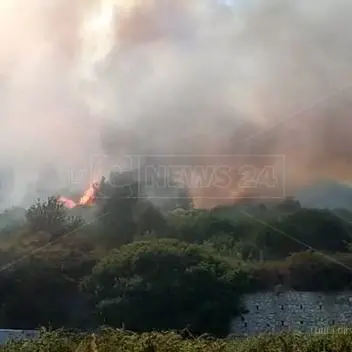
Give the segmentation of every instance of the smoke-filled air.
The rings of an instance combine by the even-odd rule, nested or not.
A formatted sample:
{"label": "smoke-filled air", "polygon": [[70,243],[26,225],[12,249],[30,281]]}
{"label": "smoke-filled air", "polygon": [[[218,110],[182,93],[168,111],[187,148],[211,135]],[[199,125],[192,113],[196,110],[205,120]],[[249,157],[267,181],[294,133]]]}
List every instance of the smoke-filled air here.
{"label": "smoke-filled air", "polygon": [[[209,0],[109,0],[2,0],[0,7],[0,70],[1,166],[14,168],[15,185],[3,200],[7,205],[22,204],[29,189],[40,180],[57,191],[82,173],[83,183],[92,181],[85,173],[94,155],[112,155],[117,158],[132,154],[208,155],[230,154],[239,155],[238,162],[256,163],[256,154],[277,154],[285,156],[285,180],[288,191],[318,180],[331,178],[346,181],[351,177],[352,133],[350,78],[352,74],[352,23],[350,19],[352,4],[342,0],[283,1],[279,0],[235,0],[231,1]],[[202,164],[202,158],[195,157],[194,164]],[[56,180],[49,171],[60,175]],[[206,199],[198,206],[208,206]]]}

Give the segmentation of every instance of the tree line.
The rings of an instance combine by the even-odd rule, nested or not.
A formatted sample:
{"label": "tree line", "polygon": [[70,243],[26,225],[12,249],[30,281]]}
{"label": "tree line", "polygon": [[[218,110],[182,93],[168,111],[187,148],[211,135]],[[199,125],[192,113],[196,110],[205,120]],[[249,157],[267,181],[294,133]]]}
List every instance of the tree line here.
{"label": "tree line", "polygon": [[54,197],[35,203],[27,209],[9,209],[0,216],[1,241],[0,272],[0,324],[5,328],[31,329],[42,326],[90,329],[105,325],[141,332],[145,331],[187,328],[195,334],[209,333],[219,336],[227,335],[230,319],[243,312],[242,297],[246,292],[274,289],[278,285],[297,290],[336,290],[347,289],[352,281],[351,226],[352,214],[346,209],[327,210],[305,209],[294,198],[287,198],[279,202],[241,202],[208,210],[194,209],[185,189],[180,187],[180,199],[167,200],[164,207],[141,195],[144,188],[128,175],[112,175],[116,183],[102,181],[96,207],[67,210]]}

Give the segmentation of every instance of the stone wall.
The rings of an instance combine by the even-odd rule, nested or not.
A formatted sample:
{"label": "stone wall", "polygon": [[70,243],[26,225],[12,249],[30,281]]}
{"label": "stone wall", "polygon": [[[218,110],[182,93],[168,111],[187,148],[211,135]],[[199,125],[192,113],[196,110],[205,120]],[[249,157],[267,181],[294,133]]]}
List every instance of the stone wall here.
{"label": "stone wall", "polygon": [[7,329],[0,329],[0,344],[4,344],[12,340],[33,339],[38,337],[39,335],[39,331],[35,330],[27,330]]}
{"label": "stone wall", "polygon": [[352,292],[345,292],[329,294],[310,292],[301,292],[290,291],[281,293],[271,292],[263,292],[245,295],[244,302],[248,312],[233,320],[231,326],[231,332],[237,335],[252,335],[265,332],[275,332],[289,330],[312,332],[335,326],[348,325],[352,325]]}

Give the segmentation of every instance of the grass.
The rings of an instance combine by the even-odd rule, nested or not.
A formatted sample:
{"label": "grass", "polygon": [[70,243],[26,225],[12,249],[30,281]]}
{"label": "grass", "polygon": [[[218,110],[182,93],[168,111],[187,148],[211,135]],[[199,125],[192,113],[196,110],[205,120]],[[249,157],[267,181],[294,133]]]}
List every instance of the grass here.
{"label": "grass", "polygon": [[343,333],[317,334],[290,333],[273,335],[266,335],[245,339],[231,339],[223,340],[210,338],[205,336],[197,338],[185,338],[173,332],[159,333],[147,333],[139,334],[118,330],[106,329],[94,334],[67,333],[62,331],[52,332],[42,332],[40,339],[24,341],[12,341],[0,347],[0,352],[121,352],[244,352],[318,352],[339,352],[352,351],[352,332],[344,330]]}

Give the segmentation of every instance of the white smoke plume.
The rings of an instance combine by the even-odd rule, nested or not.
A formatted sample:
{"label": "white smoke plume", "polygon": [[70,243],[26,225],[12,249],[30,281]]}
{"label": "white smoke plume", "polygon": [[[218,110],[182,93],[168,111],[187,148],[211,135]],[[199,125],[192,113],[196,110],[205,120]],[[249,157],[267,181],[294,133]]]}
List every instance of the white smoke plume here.
{"label": "white smoke plume", "polygon": [[1,2],[0,21],[0,71],[1,75],[0,108],[1,127],[0,136],[2,164],[14,166],[16,171],[16,184],[8,202],[21,202],[28,182],[37,178],[40,169],[50,162],[60,173],[87,168],[92,155],[104,153],[119,155],[134,153],[188,154],[284,154],[287,162],[286,182],[291,187],[327,177],[349,179],[351,153],[350,82],[352,45],[350,16],[352,5],[342,0],[319,0],[287,2],[276,0],[259,1],[176,0],[113,1],[53,0],[7,0]]}

